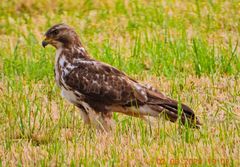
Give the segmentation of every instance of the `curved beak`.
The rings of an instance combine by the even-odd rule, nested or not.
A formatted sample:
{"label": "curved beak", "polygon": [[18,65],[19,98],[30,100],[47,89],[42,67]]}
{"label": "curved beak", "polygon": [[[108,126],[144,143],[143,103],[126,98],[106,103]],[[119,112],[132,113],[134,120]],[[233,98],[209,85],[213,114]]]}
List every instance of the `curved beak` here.
{"label": "curved beak", "polygon": [[45,46],[49,45],[48,44],[46,41],[42,41],[42,45],[45,49]]}
{"label": "curved beak", "polygon": [[45,38],[42,42],[42,46],[45,48],[50,42],[50,40],[46,38],[46,40]]}

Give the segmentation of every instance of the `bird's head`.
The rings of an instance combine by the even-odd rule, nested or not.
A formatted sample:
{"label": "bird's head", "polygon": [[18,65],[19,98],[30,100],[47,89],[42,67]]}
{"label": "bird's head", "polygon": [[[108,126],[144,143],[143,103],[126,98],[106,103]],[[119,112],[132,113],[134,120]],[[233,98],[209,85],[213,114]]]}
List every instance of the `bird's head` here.
{"label": "bird's head", "polygon": [[45,47],[49,44],[53,46],[58,49],[58,48],[65,47],[67,48],[72,46],[75,45],[81,45],[80,41],[77,34],[72,28],[65,24],[59,24],[52,26],[50,29],[49,28],[45,34],[45,38],[46,37],[42,42],[42,46]]}

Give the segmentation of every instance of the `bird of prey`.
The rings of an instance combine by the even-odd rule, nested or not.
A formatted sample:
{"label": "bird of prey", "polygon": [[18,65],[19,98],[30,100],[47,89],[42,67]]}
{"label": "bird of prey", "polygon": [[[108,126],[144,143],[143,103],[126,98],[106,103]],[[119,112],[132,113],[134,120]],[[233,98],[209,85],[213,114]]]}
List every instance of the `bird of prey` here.
{"label": "bird of prey", "polygon": [[108,130],[112,128],[112,118],[113,112],[117,112],[145,119],[149,117],[158,117],[163,114],[165,118],[173,122],[179,119],[183,125],[187,123],[190,127],[198,128],[201,124],[191,108],[184,104],[180,104],[176,101],[164,95],[155,89],[142,84],[128,76],[123,72],[117,69],[112,66],[96,60],[90,57],[88,53],[83,46],[76,32],[69,26],[65,24],[57,24],[48,29],[45,35],[46,39],[42,41],[43,48],[49,44],[56,48],[55,66],[54,69],[56,83],[60,88],[63,97],[80,109],[81,116],[86,124],[94,125],[96,128]]}

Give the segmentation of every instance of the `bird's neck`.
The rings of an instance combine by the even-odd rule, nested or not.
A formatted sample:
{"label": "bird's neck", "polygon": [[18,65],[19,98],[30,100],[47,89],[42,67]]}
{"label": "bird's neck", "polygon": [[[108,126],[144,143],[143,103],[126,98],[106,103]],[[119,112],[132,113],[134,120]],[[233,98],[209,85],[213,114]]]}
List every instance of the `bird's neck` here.
{"label": "bird's neck", "polygon": [[87,52],[84,47],[80,44],[78,45],[72,45],[68,47],[64,47],[64,46],[57,48],[57,53],[59,53],[63,55],[67,55],[65,56],[70,57],[77,59],[75,58],[88,59],[90,58]]}

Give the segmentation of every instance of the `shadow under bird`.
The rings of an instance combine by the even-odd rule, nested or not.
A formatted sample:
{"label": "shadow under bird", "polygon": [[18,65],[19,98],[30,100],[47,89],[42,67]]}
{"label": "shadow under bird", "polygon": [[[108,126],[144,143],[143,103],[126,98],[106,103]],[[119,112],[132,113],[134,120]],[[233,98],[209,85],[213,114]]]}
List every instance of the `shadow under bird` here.
{"label": "shadow under bird", "polygon": [[79,108],[84,123],[92,125],[100,129],[108,130],[112,128],[113,123],[112,118],[113,112],[117,112],[147,120],[149,116],[152,117],[158,117],[162,115],[171,122],[175,122],[179,119],[183,125],[187,124],[191,127],[195,128],[199,128],[201,124],[191,108],[184,104],[180,104],[176,101],[164,95],[155,89],[142,84],[126,75],[125,73],[117,69],[112,66],[99,61],[95,60],[87,53],[74,29],[65,24],[58,24],[51,27],[45,34],[45,40],[41,42],[44,48],[49,44],[56,48],[55,65],[54,70],[56,83],[60,87],[63,97]]}

